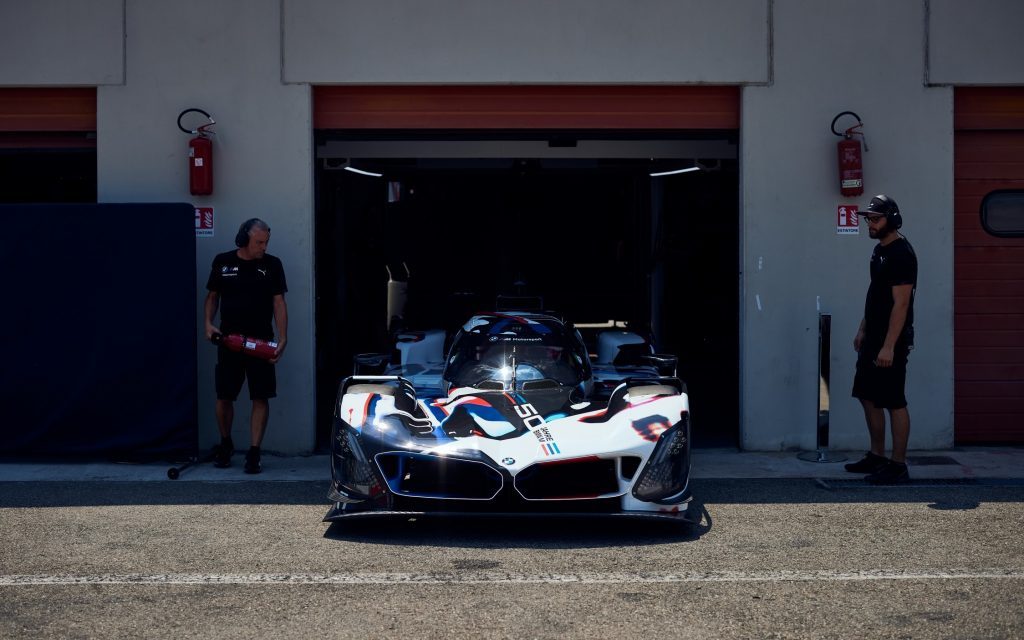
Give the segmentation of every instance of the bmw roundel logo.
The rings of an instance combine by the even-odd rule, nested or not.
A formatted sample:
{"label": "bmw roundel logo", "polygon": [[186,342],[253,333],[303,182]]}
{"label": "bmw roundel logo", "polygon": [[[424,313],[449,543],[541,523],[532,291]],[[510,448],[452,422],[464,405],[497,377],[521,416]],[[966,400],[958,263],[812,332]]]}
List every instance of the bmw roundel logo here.
{"label": "bmw roundel logo", "polygon": [[510,457],[507,457],[502,459],[502,464],[509,466],[515,464],[515,459]]}

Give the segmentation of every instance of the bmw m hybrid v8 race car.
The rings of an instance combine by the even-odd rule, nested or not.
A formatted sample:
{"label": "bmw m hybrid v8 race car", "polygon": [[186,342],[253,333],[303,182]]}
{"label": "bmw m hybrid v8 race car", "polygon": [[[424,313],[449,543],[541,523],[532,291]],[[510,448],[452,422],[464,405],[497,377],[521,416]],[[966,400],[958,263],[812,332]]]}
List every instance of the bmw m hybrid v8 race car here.
{"label": "bmw m hybrid v8 race car", "polygon": [[[334,504],[323,520],[332,521],[358,516],[432,514],[599,514],[699,521],[691,508],[689,408],[685,385],[675,377],[659,374],[658,357],[620,335],[640,337],[615,331],[604,340],[607,354],[592,364],[580,332],[553,316],[535,313],[474,315],[457,333],[446,358],[440,351],[444,336],[407,335],[400,363],[375,376],[354,375],[341,382],[333,419],[330,499]],[[674,358],[661,360],[661,372],[674,374]],[[417,345],[427,352],[415,354]]]}

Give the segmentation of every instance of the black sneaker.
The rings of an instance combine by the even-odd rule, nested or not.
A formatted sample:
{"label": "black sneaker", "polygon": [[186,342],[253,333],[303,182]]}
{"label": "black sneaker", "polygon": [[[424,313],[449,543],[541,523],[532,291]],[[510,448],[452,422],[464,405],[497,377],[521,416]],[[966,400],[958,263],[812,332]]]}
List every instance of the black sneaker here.
{"label": "black sneaker", "polygon": [[231,458],[234,448],[233,444],[230,440],[214,446],[213,450],[213,463],[216,468],[227,468],[231,466]]}
{"label": "black sneaker", "polygon": [[879,485],[887,485],[900,484],[909,482],[910,478],[907,465],[904,463],[898,463],[890,460],[885,466],[865,478],[870,484]]}
{"label": "black sneaker", "polygon": [[244,467],[244,472],[248,474],[257,474],[261,472],[260,450],[256,448],[252,448],[247,452]]}
{"label": "black sneaker", "polygon": [[853,473],[868,474],[872,474],[878,471],[890,461],[883,456],[879,456],[869,451],[862,459],[854,463],[849,463],[844,466],[845,470]]}

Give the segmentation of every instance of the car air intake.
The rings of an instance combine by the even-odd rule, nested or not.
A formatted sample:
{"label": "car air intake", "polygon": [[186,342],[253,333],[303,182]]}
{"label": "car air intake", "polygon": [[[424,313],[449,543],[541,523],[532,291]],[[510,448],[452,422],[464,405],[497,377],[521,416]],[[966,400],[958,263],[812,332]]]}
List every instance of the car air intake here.
{"label": "car air intake", "polygon": [[517,491],[527,500],[550,500],[591,499],[621,494],[619,485],[615,459],[603,459],[592,456],[588,457],[537,463],[526,468],[515,475],[514,484]]}
{"label": "car air intake", "polygon": [[659,441],[633,488],[633,496],[642,501],[655,502],[680,497],[687,488],[689,476],[690,452],[688,440],[688,428],[687,415],[684,413],[683,419],[661,434]]}
{"label": "car air intake", "polygon": [[387,483],[388,489],[394,494],[412,497],[459,500],[492,500],[501,490],[504,483],[501,473],[483,462],[431,455],[402,452],[390,452],[376,455],[376,462]]}
{"label": "car air intake", "polygon": [[338,485],[332,487],[328,497],[332,500],[342,502],[357,502],[373,498],[384,492],[369,460],[362,449],[355,431],[341,420],[336,418],[335,436],[336,444],[331,455],[332,475]]}
{"label": "car air intake", "polygon": [[632,480],[636,473],[642,461],[642,458],[635,456],[622,456],[621,461],[622,477],[627,480]]}

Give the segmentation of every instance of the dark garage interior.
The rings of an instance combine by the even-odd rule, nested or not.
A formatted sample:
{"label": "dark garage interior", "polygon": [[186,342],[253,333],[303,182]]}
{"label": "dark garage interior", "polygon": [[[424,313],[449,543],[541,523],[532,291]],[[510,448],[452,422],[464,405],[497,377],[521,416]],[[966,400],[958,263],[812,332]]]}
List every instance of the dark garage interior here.
{"label": "dark garage interior", "polygon": [[0,133],[0,202],[12,204],[19,203],[95,203],[97,198],[97,164],[95,140],[82,134],[22,134]]}
{"label": "dark garage interior", "polygon": [[[635,332],[652,335],[658,351],[679,355],[679,376],[688,383],[696,447],[733,447],[738,443],[739,354],[738,283],[739,256],[738,173],[734,139],[715,140],[725,157],[634,157],[646,147],[631,131],[628,157],[581,157],[579,138],[543,139],[537,156],[494,157],[499,150],[523,151],[507,142],[495,142],[487,157],[426,157],[431,141],[417,141],[405,149],[418,152],[401,157],[339,155],[329,142],[345,136],[321,133],[318,141],[316,235],[318,446],[326,444],[337,383],[352,372],[352,357],[357,353],[389,350],[387,299],[388,268],[400,280],[408,269],[408,300],[403,325],[409,329],[457,329],[471,313],[494,309],[498,295],[542,298],[544,308],[582,325],[624,321]],[[702,132],[694,148],[707,149],[708,132]],[[685,173],[651,176],[656,173],[697,167]],[[366,150],[368,141],[360,139],[351,151]]]}

